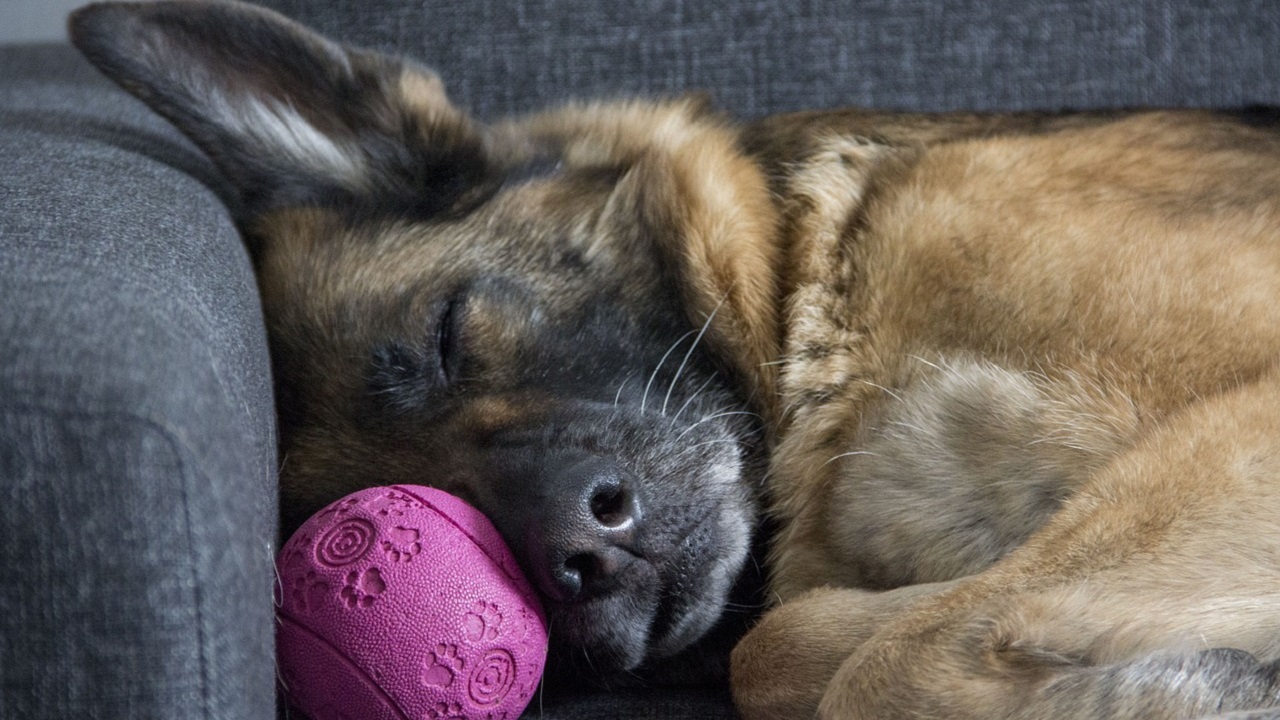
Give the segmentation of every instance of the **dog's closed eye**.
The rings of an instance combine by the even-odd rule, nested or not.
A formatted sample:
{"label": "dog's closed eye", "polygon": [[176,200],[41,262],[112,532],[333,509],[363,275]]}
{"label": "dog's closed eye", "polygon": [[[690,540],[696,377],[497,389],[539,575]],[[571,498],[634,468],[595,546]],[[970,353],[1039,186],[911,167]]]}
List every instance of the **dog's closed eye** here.
{"label": "dog's closed eye", "polygon": [[446,301],[439,316],[435,335],[440,378],[445,385],[453,384],[459,379],[461,367],[462,340],[461,325],[465,307],[465,296],[459,293]]}
{"label": "dog's closed eye", "polygon": [[447,393],[461,381],[464,367],[464,322],[467,306],[467,293],[459,291],[434,306],[433,319],[421,341],[390,340],[375,347],[372,352],[367,373],[367,387],[377,407],[394,415],[434,410],[444,404]]}

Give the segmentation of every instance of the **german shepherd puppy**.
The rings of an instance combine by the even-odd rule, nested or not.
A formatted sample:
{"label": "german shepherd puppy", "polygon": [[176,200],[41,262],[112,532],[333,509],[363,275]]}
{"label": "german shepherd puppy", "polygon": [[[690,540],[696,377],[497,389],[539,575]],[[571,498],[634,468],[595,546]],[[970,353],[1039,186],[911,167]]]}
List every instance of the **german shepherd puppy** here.
{"label": "german shepherd puppy", "polygon": [[239,190],[238,217],[255,254],[280,391],[285,531],[337,496],[368,485],[405,482],[432,484],[466,498],[494,519],[546,602],[556,657],[587,658],[600,672],[660,665],[699,642],[721,618],[764,516],[777,528],[768,555],[771,610],[732,653],[734,697],[747,718],[1007,718],[1188,717],[1280,707],[1280,137],[1263,114],[1164,112],[1062,116],[904,115],[857,111],[798,114],[736,127],[692,100],[579,104],[485,126],[450,104],[437,76],[415,64],[337,45],[252,5],[200,2],[93,6],[72,16],[72,39],[97,66],[188,133]]}

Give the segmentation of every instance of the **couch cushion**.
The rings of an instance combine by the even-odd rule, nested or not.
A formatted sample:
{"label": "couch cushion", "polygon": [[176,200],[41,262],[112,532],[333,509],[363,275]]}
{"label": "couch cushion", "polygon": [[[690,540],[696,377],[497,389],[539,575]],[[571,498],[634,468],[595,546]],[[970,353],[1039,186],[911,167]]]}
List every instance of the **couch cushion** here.
{"label": "couch cushion", "polygon": [[163,121],[104,80],[65,45],[0,48],[0,440],[0,568],[0,717],[267,718],[275,716],[271,557],[276,525],[274,419],[265,335],[249,260],[215,188],[218,182],[207,160]]}

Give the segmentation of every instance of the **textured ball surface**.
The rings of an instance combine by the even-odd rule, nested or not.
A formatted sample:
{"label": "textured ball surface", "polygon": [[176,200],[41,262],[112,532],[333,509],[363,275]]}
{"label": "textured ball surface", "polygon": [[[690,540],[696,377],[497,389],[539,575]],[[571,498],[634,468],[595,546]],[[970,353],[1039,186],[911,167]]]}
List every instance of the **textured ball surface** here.
{"label": "textured ball surface", "polygon": [[451,495],[426,487],[403,485],[362,490],[330,505],[301,526],[280,552],[277,649],[282,682],[293,705],[316,720],[452,720],[456,719],[515,720],[527,705],[540,678],[546,658],[547,626],[536,597],[495,528],[480,512]]}

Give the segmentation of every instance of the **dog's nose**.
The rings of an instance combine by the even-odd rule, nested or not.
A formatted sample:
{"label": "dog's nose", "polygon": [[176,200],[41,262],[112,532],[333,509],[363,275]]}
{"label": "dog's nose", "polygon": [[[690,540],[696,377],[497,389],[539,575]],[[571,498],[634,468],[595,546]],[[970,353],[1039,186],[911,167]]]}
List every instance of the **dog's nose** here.
{"label": "dog's nose", "polygon": [[540,524],[546,565],[535,579],[548,596],[561,601],[580,599],[606,593],[613,588],[617,580],[638,558],[636,544],[643,512],[634,476],[605,457],[585,457],[562,465],[552,474]]}

